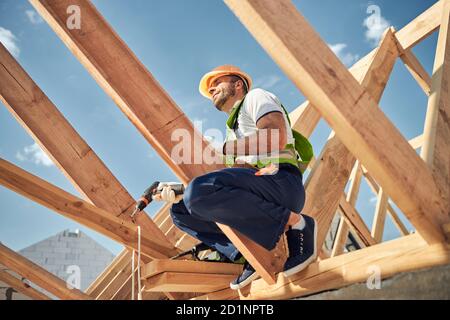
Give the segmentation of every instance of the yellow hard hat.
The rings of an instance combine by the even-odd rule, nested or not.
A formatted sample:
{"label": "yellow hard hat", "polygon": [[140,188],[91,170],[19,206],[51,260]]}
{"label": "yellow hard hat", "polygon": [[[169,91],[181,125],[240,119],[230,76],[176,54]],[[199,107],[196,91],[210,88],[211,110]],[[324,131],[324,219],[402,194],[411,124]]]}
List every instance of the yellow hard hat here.
{"label": "yellow hard hat", "polygon": [[235,75],[241,78],[247,87],[248,92],[252,85],[252,80],[250,76],[241,70],[237,67],[232,65],[223,65],[213,69],[213,70],[205,74],[202,78],[199,85],[199,90],[202,95],[209,99],[212,98],[209,92],[209,89],[212,82],[219,77],[227,75]]}

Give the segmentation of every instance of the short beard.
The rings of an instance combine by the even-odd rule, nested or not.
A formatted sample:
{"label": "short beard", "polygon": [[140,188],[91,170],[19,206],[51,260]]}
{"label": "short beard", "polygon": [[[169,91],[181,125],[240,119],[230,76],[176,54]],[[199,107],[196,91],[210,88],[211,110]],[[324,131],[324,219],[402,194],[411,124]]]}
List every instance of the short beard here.
{"label": "short beard", "polygon": [[236,91],[233,85],[225,88],[223,93],[223,97],[214,103],[215,107],[221,112],[223,107],[230,97],[234,97],[236,95]]}

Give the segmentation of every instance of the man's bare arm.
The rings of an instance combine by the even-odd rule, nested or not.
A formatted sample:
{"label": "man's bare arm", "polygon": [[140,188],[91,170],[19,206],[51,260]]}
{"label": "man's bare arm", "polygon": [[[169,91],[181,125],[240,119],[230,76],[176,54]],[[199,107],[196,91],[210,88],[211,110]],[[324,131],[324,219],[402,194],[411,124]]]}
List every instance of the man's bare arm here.
{"label": "man's bare arm", "polygon": [[243,155],[263,155],[267,153],[284,149],[287,142],[286,127],[284,118],[282,112],[270,112],[259,119],[256,124],[259,130],[255,133],[249,136],[237,140],[229,141],[224,144],[223,151],[225,155],[234,155],[238,156]]}

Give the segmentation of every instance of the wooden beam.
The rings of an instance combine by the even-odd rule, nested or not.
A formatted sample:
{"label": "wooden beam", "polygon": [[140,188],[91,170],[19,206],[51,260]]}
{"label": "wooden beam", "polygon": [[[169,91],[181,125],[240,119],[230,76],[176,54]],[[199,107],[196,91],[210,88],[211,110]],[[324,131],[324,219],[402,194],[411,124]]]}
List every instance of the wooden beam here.
{"label": "wooden beam", "polygon": [[132,251],[130,250],[125,251],[125,256],[120,257],[116,265],[107,273],[105,273],[105,277],[102,281],[106,284],[100,286],[93,287],[96,289],[94,297],[98,300],[106,300],[111,298],[114,293],[119,289],[117,287],[114,291],[114,286],[120,286],[124,283],[126,278],[131,274],[131,259]]}
{"label": "wooden beam", "polygon": [[257,243],[252,241],[248,241],[245,236],[236,231],[232,232],[233,231],[229,226],[218,224],[221,229],[235,246],[239,249],[240,252],[261,277],[269,284],[275,284],[276,274],[281,271],[287,257],[286,254],[286,248],[283,234],[280,239],[280,240],[275,248],[269,252]]}
{"label": "wooden beam", "polygon": [[[431,169],[439,190],[438,196],[445,205],[447,212],[450,212],[450,1],[445,1],[443,11],[442,9],[441,23],[436,51],[435,61],[433,71],[431,93],[429,98],[424,128],[424,141],[421,152],[421,156]],[[444,223],[449,222],[450,218],[447,216]]]}
{"label": "wooden beam", "polygon": [[[138,239],[136,226],[121,219],[116,217],[108,212],[93,205],[39,178],[0,158],[0,184],[60,214],[100,233],[129,247],[137,249],[137,241]],[[153,258],[162,258],[175,255],[176,251],[167,247],[167,242],[163,242],[146,234],[141,234],[141,245],[142,253]]]}
{"label": "wooden beam", "polygon": [[[96,9],[90,1],[80,0],[62,0],[58,1],[40,0],[29,0],[32,4],[105,91],[115,102],[184,184],[198,175],[225,167],[221,164],[209,164],[201,159],[202,154],[212,154],[211,158],[219,157],[214,163],[222,163],[221,156],[216,153],[213,148],[194,127],[190,121],[139,60],[119,37]],[[277,259],[268,250],[260,251],[257,259],[249,248],[256,245],[251,241],[233,230],[222,225],[218,225],[227,237],[235,240],[234,244],[254,266],[257,272],[269,282],[273,282],[275,276],[269,261]],[[194,142],[190,144],[191,157],[189,163],[178,163],[171,155],[172,149],[178,143],[169,138],[176,129],[187,131]],[[82,29],[69,29],[66,24],[67,15],[66,10],[69,5],[78,5],[82,13]],[[284,248],[279,248],[278,252],[284,252]]]}
{"label": "wooden beam", "polygon": [[[387,200],[386,207],[388,212],[394,224],[397,228],[399,230],[400,234],[404,236],[409,234],[409,232],[400,219],[398,215]],[[361,168],[369,186],[377,196],[381,190],[376,182],[365,168]],[[421,148],[423,141],[423,135],[420,135],[410,140],[409,139],[409,144],[415,149]]]}
{"label": "wooden beam", "polygon": [[442,0],[437,2],[432,6],[424,12],[417,17],[407,25],[399,31],[397,33],[397,38],[401,46],[406,50],[408,50],[427,37],[439,28],[440,22],[441,24],[442,5],[445,0]]}
{"label": "wooden beam", "polygon": [[[306,137],[310,137],[310,136],[318,124],[321,118],[321,115],[313,105],[308,101],[306,101],[289,114],[292,126],[292,128],[298,131]],[[356,79],[361,82],[365,76],[369,67],[371,62],[372,62],[377,51],[377,49],[375,49],[372,51],[353,65],[349,70]]]}
{"label": "wooden beam", "polygon": [[[101,300],[111,300],[115,296],[118,291],[122,289],[125,284],[131,279],[131,273],[132,267],[130,259],[123,269],[120,270],[110,282],[99,294],[96,299]],[[129,289],[131,294],[131,286]]]}
{"label": "wooden beam", "polygon": [[230,263],[208,262],[184,260],[175,260],[163,259],[165,260],[156,259],[142,267],[141,275],[142,279],[147,279],[164,272],[198,273],[207,274],[218,274],[239,275],[242,271],[242,265]]}
{"label": "wooden beam", "polygon": [[[116,276],[131,260],[131,254],[132,254],[130,250],[125,249],[120,252],[109,265],[90,285],[86,290],[86,293],[96,298],[101,292]],[[99,283],[105,283],[105,285],[100,286]]]}
{"label": "wooden beam", "polygon": [[422,134],[410,140],[409,141],[410,144],[415,150],[422,147],[423,143],[423,134]]}
{"label": "wooden beam", "polygon": [[[414,20],[395,34],[400,48],[408,52],[411,47],[419,42],[429,35],[439,27],[439,23],[441,4],[439,1],[420,15]],[[309,137],[321,118],[321,114],[316,109],[309,101],[307,101],[290,113],[290,117],[293,128],[301,132],[304,136]],[[377,50],[376,48],[353,65],[349,70],[359,83],[366,71],[369,63],[373,60],[373,56]],[[408,64],[412,65],[414,70],[419,70],[419,75],[427,82],[426,73],[421,72],[417,67],[413,60],[409,58]]]}
{"label": "wooden beam", "polygon": [[[72,183],[76,189],[92,203],[131,223],[129,215],[134,208],[135,201],[90,147],[75,130],[59,111],[56,107],[40,89],[7,50],[4,46],[0,44],[0,98],[7,108]],[[138,216],[138,222],[143,230],[162,241],[169,241],[145,213]]]}
{"label": "wooden beam", "polygon": [[378,243],[382,242],[382,239],[384,231],[385,221],[387,211],[388,199],[389,201],[388,195],[384,192],[383,188],[380,188],[377,197],[377,202],[373,221],[371,234],[374,239]]}
{"label": "wooden beam", "polygon": [[211,274],[172,272],[165,272],[145,280],[145,290],[153,292],[196,292],[205,293],[212,292],[229,287],[230,282],[234,280],[237,276],[226,274]]}
{"label": "wooden beam", "polygon": [[[399,231],[401,235],[407,235],[410,233],[405,226],[394,209],[388,201],[387,208],[388,212],[394,224],[397,228]],[[376,182],[370,174],[363,168],[364,175],[367,182],[372,191],[377,195],[378,195],[380,188]]]}
{"label": "wooden beam", "polygon": [[423,90],[428,97],[431,91],[431,78],[427,71],[424,68],[416,57],[411,50],[404,50],[401,47],[401,53],[400,57],[404,63],[406,67],[416,81]]}
{"label": "wooden beam", "polygon": [[370,276],[369,267],[374,266],[379,268],[381,279],[385,279],[399,273],[413,271],[443,265],[450,264],[450,248],[448,244],[442,244],[428,245],[417,233],[394,240],[386,242],[314,263],[305,270],[289,278],[285,278],[280,274],[275,285],[268,285],[260,280],[254,281],[251,287],[244,288],[239,291],[227,289],[208,294],[196,298],[193,300],[221,300],[230,299],[253,300],[273,300],[294,298],[343,287],[353,284],[366,282]]}
{"label": "wooden beam", "polygon": [[0,270],[0,280],[17,291],[34,300],[51,300],[51,298],[47,296],[43,293],[37,290],[22,280],[20,280],[10,274],[4,270]]}
{"label": "wooden beam", "polygon": [[[362,175],[361,167],[359,161],[356,161],[351,174],[350,178],[350,182],[349,191],[345,200],[348,201],[350,206],[355,207],[360,187]],[[348,219],[344,216],[341,216],[334,242],[331,255],[333,257],[343,253],[345,244],[347,240],[349,231]],[[359,217],[360,221],[362,219]]]}
{"label": "wooden beam", "polygon": [[376,242],[371,235],[370,231],[358,212],[343,196],[339,204],[339,208],[343,214],[346,219],[347,224],[354,233],[364,244],[364,246],[370,246],[376,244]]}
{"label": "wooden beam", "polygon": [[[132,221],[129,215],[134,208],[135,200],[120,183],[101,160],[64,117],[57,108],[34,82],[25,71],[9,53],[4,46],[0,44],[0,99],[17,120],[41,147],[80,193],[93,204],[128,222],[136,223],[141,226],[143,232],[163,241],[170,243],[161,231],[152,221],[144,211],[136,216],[136,222]],[[102,288],[104,283],[100,281],[95,285]]]}
{"label": "wooden beam", "polygon": [[[317,219],[319,228],[318,237],[318,245],[321,247],[333,218],[335,214],[344,191],[356,159],[340,141],[337,136],[333,133],[327,142],[312,169],[305,183],[306,191],[306,201],[303,212],[313,216]],[[389,30],[385,36],[380,46],[372,57],[372,61],[364,64],[367,68],[360,79],[361,83],[374,98],[379,101],[390,73],[397,57],[397,52],[391,30]]]}
{"label": "wooden beam", "polygon": [[50,293],[63,300],[91,300],[91,297],[77,289],[67,289],[66,282],[15,252],[0,243],[0,263],[2,264],[12,271],[24,278],[28,279],[33,283]]}
{"label": "wooden beam", "polygon": [[[203,173],[222,168],[222,165],[209,165],[195,157],[200,148],[214,154],[214,150],[195,128],[191,122],[145,67],[111,27],[90,1],[82,0],[62,0],[58,1],[40,0],[30,0],[30,2],[72,52],[80,61],[97,82],[114,101],[153,147],[180,180],[186,183],[193,178]],[[189,163],[179,163],[171,157],[172,148],[178,143],[171,140],[172,132],[177,129],[187,130],[192,138],[198,139],[198,145],[191,142],[191,155]],[[66,24],[67,16],[67,9],[69,5],[78,5],[82,14],[82,27],[78,29],[69,29]]]}
{"label": "wooden beam", "polygon": [[320,112],[342,142],[367,168],[415,226],[422,236],[430,243],[443,242],[446,238],[440,226],[448,219],[449,213],[441,201],[436,184],[430,171],[394,125],[389,120],[378,106],[373,96],[363,89],[327,45],[304,18],[288,0],[273,1],[267,0],[224,0],[227,4],[281,68]]}

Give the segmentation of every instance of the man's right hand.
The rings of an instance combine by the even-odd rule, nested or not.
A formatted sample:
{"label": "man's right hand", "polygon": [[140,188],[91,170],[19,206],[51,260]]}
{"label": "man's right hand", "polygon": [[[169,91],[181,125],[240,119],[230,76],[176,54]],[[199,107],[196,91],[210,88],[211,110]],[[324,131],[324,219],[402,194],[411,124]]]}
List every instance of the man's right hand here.
{"label": "man's right hand", "polygon": [[173,191],[171,187],[173,185],[177,185],[180,183],[176,182],[160,182],[157,188],[159,192],[159,193],[153,196],[153,200],[158,201],[165,201],[172,204],[180,202],[182,200],[183,196],[182,194],[178,195],[175,195],[174,189]]}

